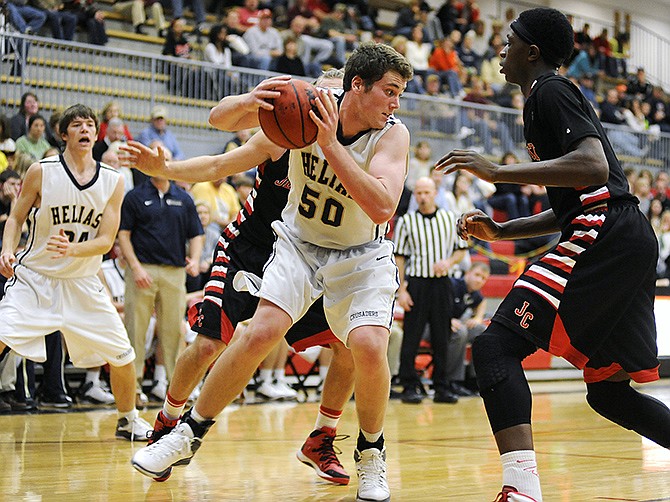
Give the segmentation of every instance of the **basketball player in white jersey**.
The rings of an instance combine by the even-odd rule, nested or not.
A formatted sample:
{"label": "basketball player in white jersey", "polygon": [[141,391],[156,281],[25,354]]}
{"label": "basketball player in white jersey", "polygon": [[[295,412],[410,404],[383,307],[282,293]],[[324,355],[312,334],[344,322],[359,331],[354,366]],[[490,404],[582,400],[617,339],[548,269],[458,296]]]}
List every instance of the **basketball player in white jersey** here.
{"label": "basketball player in white jersey", "polygon": [[[247,330],[238,342],[230,345],[213,367],[194,406],[171,433],[135,454],[132,464],[142,472],[157,478],[174,465],[187,463],[199,447],[214,418],[241,392],[262,360],[316,299],[323,295],[325,313],[332,331],[351,351],[355,366],[355,392],[360,431],[355,457],[359,479],[358,499],[377,501],[391,498],[386,473],[383,424],[389,394],[390,376],[386,354],[395,293],[398,286],[392,244],[384,238],[387,223],[393,215],[401,194],[408,165],[409,132],[393,115],[408,80],[412,78],[412,68],[402,56],[386,45],[362,44],[345,65],[344,92],[338,100],[330,91],[322,91],[317,103],[320,117],[309,112],[319,129],[316,143],[301,150],[291,151],[289,162],[290,189],[288,203],[280,221],[272,224],[277,236],[275,251],[266,266],[260,292],[261,300]],[[246,128],[258,125],[257,111],[262,102],[252,94],[243,106],[233,106],[229,114],[211,112],[210,121],[220,128]]]}
{"label": "basketball player in white jersey", "polygon": [[[104,254],[112,247],[119,225],[121,204],[123,197],[123,179],[119,172],[94,160],[91,152],[98,130],[96,114],[91,108],[78,104],[67,109],[60,120],[59,129],[66,145],[63,154],[47,158],[30,166],[27,172],[18,198],[5,226],[0,257],[0,273],[9,278],[4,298],[0,303],[0,350],[9,348],[24,357],[40,362],[46,359],[44,336],[56,330],[62,331],[73,365],[81,367],[92,367],[109,363],[112,389],[116,400],[119,417],[116,432],[117,438],[146,441],[152,427],[140,417],[135,407],[135,384],[134,353],[121,320],[97,275]],[[22,225],[28,218],[30,233],[25,250],[15,255]]]}

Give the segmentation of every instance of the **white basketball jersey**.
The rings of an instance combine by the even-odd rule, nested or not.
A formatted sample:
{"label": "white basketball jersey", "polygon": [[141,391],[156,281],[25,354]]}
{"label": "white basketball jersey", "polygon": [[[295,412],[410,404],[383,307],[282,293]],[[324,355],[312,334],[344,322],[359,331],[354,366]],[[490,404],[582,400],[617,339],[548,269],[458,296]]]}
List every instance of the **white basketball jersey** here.
{"label": "white basketball jersey", "polygon": [[[288,224],[301,240],[326,248],[343,249],[362,245],[385,235],[387,224],[376,225],[353,199],[349,196],[327,161],[319,145],[315,143],[303,149],[291,151],[289,159],[289,178],[291,186],[287,205],[282,214],[282,219]],[[393,125],[401,122],[391,115],[383,129],[366,131],[348,145],[343,145],[360,168],[367,172],[378,141]]]}
{"label": "white basketball jersey", "polygon": [[101,266],[102,256],[53,258],[54,254],[46,251],[47,242],[50,236],[57,235],[62,228],[72,243],[94,239],[97,235],[103,212],[117,185],[121,173],[110,167],[100,163],[92,180],[85,185],[80,185],[65,164],[62,156],[52,156],[41,161],[42,171],[41,204],[39,208],[33,208],[28,216],[29,234],[25,249],[17,257],[18,263],[47,276],[61,278],[75,278],[95,275]]}

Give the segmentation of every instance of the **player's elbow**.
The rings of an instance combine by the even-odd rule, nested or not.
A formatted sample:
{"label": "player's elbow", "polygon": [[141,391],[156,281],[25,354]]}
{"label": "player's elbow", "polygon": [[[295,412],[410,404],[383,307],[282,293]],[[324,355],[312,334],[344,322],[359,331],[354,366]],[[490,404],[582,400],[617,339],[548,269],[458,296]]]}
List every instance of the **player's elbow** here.
{"label": "player's elbow", "polygon": [[378,225],[382,225],[386,223],[393,217],[395,212],[395,208],[391,207],[376,207],[372,214],[368,213],[368,214],[373,222]]}

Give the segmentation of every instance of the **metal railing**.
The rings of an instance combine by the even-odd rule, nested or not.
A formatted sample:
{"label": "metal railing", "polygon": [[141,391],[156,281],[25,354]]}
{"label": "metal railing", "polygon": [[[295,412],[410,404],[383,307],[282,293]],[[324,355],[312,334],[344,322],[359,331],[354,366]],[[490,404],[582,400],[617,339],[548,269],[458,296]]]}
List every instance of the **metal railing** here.
{"label": "metal railing", "polygon": [[[153,106],[160,104],[168,109],[168,123],[178,137],[185,153],[189,156],[219,152],[225,140],[221,133],[208,126],[208,112],[222,96],[246,92],[273,73],[243,68],[224,70],[212,64],[144,54],[140,51],[124,50],[22,35],[0,31],[0,46],[4,49],[0,66],[0,106],[17,109],[22,94],[29,90],[37,93],[44,109],[51,110],[63,109],[75,102],[81,102],[99,111],[112,98],[120,103],[123,118],[134,132],[146,127]],[[410,130],[413,145],[422,139],[430,144],[436,158],[454,148],[474,148],[494,159],[500,156],[510,150],[526,159],[520,110],[467,103],[457,100],[405,93],[397,114]],[[670,135],[632,132],[629,128],[608,127],[612,144],[625,163],[667,169],[670,156]]]}

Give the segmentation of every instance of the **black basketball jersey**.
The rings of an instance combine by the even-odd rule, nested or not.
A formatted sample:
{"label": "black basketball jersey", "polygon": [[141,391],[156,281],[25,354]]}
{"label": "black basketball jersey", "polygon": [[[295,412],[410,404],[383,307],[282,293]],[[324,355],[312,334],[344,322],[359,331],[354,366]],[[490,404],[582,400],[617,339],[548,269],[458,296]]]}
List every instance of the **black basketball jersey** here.
{"label": "black basketball jersey", "polygon": [[271,227],[272,222],[281,218],[281,214],[287,202],[290,185],[288,178],[288,166],[289,150],[283,156],[276,161],[268,161],[258,166],[255,185],[236,218],[225,229],[222,236],[228,240],[232,240],[236,237],[241,237],[253,243],[271,250],[275,237]]}
{"label": "black basketball jersey", "polygon": [[599,186],[577,187],[547,187],[547,193],[553,210],[561,228],[570,223],[575,216],[583,213],[584,209],[619,200],[636,200],[629,192],[626,178],[598,117],[591,105],[575,85],[564,77],[551,73],[539,77],[532,86],[530,95],[524,107],[524,132],[528,153],[533,161],[551,160],[567,154],[578,141],[589,136],[600,138],[609,166],[609,175],[607,183]]}

